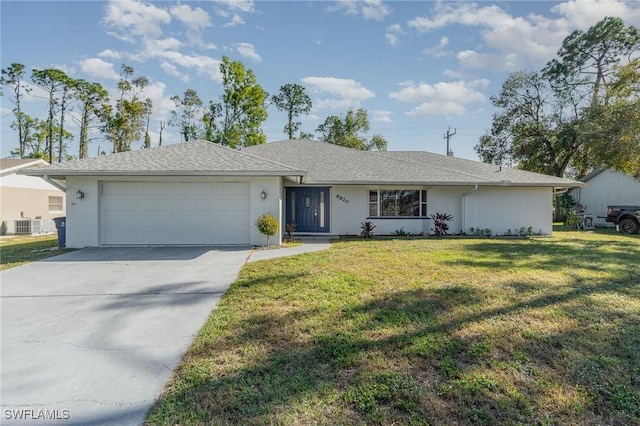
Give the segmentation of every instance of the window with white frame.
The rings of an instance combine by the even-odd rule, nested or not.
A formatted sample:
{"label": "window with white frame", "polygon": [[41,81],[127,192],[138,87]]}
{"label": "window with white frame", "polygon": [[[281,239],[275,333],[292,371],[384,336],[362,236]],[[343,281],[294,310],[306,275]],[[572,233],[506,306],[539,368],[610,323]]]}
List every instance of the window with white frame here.
{"label": "window with white frame", "polygon": [[369,217],[427,217],[427,190],[371,190],[369,193]]}
{"label": "window with white frame", "polygon": [[59,196],[49,196],[48,199],[48,208],[49,212],[59,212],[63,211],[63,197]]}

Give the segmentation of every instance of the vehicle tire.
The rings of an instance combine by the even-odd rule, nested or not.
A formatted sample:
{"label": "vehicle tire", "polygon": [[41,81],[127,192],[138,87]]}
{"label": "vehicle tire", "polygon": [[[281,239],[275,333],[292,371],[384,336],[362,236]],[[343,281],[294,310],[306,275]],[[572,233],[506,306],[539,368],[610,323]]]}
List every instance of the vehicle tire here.
{"label": "vehicle tire", "polygon": [[640,224],[639,226],[638,222],[633,219],[629,218],[625,218],[619,222],[619,229],[622,234],[633,234],[638,233],[640,229]]}

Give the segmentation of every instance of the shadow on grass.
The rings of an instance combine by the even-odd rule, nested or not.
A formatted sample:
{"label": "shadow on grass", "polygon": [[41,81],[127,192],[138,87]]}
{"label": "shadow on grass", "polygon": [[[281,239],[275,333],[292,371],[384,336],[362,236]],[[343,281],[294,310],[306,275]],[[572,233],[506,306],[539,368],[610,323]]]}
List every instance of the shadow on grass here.
{"label": "shadow on grass", "polygon": [[[485,291],[475,286],[452,285],[396,291],[337,311],[321,329],[301,332],[299,323],[322,313],[321,309],[301,309],[281,314],[250,314],[235,325],[230,337],[218,339],[189,352],[178,372],[178,378],[151,410],[147,423],[282,424],[288,423],[355,424],[640,424],[640,312],[617,310],[598,300],[610,297],[639,297],[638,244],[617,243],[609,252],[595,254],[543,241],[512,245],[484,241],[472,244],[470,249],[483,254],[469,257],[468,265],[500,269],[515,265],[525,257],[532,257],[536,268],[555,269],[565,268],[592,269],[594,262],[632,264],[613,280],[585,283],[576,275],[566,285],[493,308]],[[526,325],[550,308],[549,318],[564,318],[569,325],[536,328]],[[199,363],[207,356],[206,364],[225,364],[228,354],[243,353],[242,361],[227,368],[208,370]],[[276,285],[281,279],[275,276],[244,280],[242,287]],[[530,283],[513,279],[508,285],[527,294],[534,289]],[[566,242],[594,248],[602,246],[581,240]],[[480,256],[499,257],[488,262]]]}
{"label": "shadow on grass", "polygon": [[620,264],[636,275],[640,277],[640,240],[632,239],[622,241],[618,240],[608,243],[604,248],[602,242],[567,238],[561,242],[538,239],[524,242],[496,241],[484,241],[472,242],[466,246],[469,252],[468,258],[464,260],[446,261],[444,265],[453,266],[464,266],[488,268],[499,270],[503,270],[507,268],[516,268],[525,264],[530,268],[549,270],[555,270],[568,268],[579,269],[602,270],[607,269],[610,264]]}

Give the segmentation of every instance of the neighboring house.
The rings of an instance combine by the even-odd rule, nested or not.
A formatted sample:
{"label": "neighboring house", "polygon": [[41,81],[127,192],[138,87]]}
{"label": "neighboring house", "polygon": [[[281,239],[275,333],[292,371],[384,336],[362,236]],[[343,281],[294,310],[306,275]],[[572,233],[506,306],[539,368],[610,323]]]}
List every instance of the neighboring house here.
{"label": "neighboring house", "polygon": [[26,169],[31,169],[48,165],[46,161],[39,159],[0,159],[1,225],[1,234],[35,234],[55,231],[52,218],[65,216],[65,194],[54,182],[50,183],[40,177],[20,175],[19,171]]}
{"label": "neighboring house", "polygon": [[265,241],[255,225],[256,218],[268,212],[280,219],[282,233],[287,223],[295,223],[297,234],[358,235],[363,221],[374,222],[376,235],[391,234],[402,227],[406,232],[429,234],[433,225],[430,215],[437,212],[452,214],[451,231],[455,233],[472,228],[490,228],[495,235],[525,227],[544,234],[552,233],[552,196],[555,190],[581,186],[581,182],[424,152],[372,152],[355,150],[326,143],[306,140],[281,141],[235,150],[200,140],[178,144],[56,164],[23,172],[29,175],[65,179],[69,196],[67,203],[66,242],[69,247],[116,245],[243,244],[261,245]]}
{"label": "neighboring house", "polygon": [[640,181],[629,175],[606,169],[597,169],[580,180],[587,186],[572,189],[571,194],[575,201],[585,207],[585,213],[593,215],[595,226],[614,226],[604,221],[606,214],[607,205],[640,205]]}

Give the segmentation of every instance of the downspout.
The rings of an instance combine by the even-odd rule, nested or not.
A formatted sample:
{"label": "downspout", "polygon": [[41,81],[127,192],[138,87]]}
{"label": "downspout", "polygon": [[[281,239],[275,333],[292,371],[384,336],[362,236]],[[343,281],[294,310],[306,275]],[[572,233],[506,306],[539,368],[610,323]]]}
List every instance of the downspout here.
{"label": "downspout", "polygon": [[54,181],[50,179],[48,175],[44,175],[43,178],[44,180],[53,186],[65,193],[66,193],[66,187],[65,187]]}
{"label": "downspout", "polygon": [[472,189],[462,194],[462,232],[465,232],[466,228],[466,215],[467,217],[466,208],[466,197],[471,194],[479,190],[479,186],[476,184]]}

